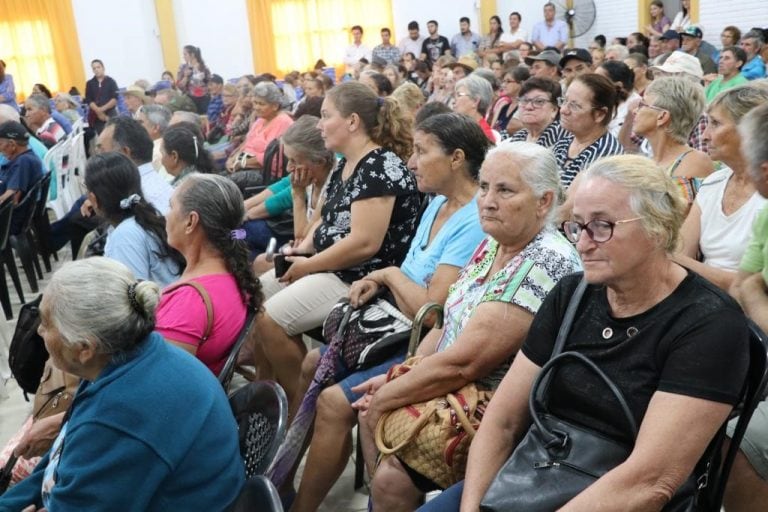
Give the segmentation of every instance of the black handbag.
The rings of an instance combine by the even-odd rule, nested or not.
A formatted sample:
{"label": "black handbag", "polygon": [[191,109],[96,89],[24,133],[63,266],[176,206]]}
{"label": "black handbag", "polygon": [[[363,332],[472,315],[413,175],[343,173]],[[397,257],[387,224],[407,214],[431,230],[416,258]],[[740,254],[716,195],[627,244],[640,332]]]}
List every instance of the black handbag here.
{"label": "black handbag", "polygon": [[42,294],[34,300],[23,305],[21,309],[9,350],[9,367],[20,388],[26,393],[34,394],[37,390],[41,380],[45,364],[49,356],[42,338],[37,331],[40,324],[40,303],[42,299]]}

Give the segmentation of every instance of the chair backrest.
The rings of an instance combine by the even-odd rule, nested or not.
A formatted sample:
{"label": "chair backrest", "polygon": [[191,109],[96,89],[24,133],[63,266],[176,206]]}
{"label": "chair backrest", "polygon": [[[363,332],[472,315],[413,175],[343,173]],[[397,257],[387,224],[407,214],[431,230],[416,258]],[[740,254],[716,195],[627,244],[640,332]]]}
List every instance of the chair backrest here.
{"label": "chair backrest", "polygon": [[35,211],[42,182],[42,178],[33,185],[21,201],[15,205],[14,212],[18,212],[18,214],[25,215],[21,231],[22,234],[30,229],[35,216]]}
{"label": "chair backrest", "polygon": [[233,376],[237,361],[238,355],[244,343],[247,341],[256,316],[256,310],[249,306],[247,309],[247,315],[243,326],[239,333],[237,338],[223,367],[218,376],[219,381],[223,387],[226,394],[228,392],[231,380]]}
{"label": "chair backrest", "polygon": [[0,206],[0,251],[3,251],[7,245],[10,233],[11,219],[14,206],[12,198],[8,197]]}
{"label": "chair backrest", "polygon": [[237,423],[241,455],[244,461],[247,478],[264,473],[269,466],[285,436],[287,429],[288,401],[284,391],[280,385],[271,381],[254,381],[235,392],[230,398],[230,404]]}
{"label": "chair backrest", "polygon": [[696,510],[720,512],[726,485],[733,464],[748,424],[757,405],[764,398],[764,394],[768,380],[768,366],[767,362],[768,338],[757,325],[749,320],[750,340],[750,360],[746,378],[739,404],[734,410],[738,417],[735,429],[731,437],[728,450],[723,454],[722,445],[725,438],[725,424],[721,429],[716,437],[710,445],[709,460],[704,462],[709,463],[709,472],[705,483],[706,487],[699,493],[699,506]]}
{"label": "chair backrest", "polygon": [[43,215],[47,215],[46,206],[49,190],[51,182],[51,173],[45,173],[40,181],[40,187],[37,199],[37,203],[35,213],[36,216],[39,217]]}
{"label": "chair backrest", "polygon": [[270,480],[262,475],[257,475],[247,480],[238,498],[229,510],[229,512],[283,512],[283,507],[277,490]]}

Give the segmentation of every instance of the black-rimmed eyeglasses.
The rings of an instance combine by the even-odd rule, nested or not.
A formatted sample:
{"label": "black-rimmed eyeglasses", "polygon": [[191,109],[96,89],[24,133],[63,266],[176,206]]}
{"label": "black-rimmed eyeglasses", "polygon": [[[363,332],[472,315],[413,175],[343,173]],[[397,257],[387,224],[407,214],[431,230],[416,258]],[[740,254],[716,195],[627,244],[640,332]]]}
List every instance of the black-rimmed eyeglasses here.
{"label": "black-rimmed eyeglasses", "polygon": [[603,243],[608,241],[612,238],[615,226],[621,224],[632,222],[642,219],[644,217],[638,217],[634,218],[615,221],[610,221],[599,219],[594,219],[584,224],[577,221],[566,221],[561,224],[562,229],[567,239],[573,243],[577,243],[583,231],[586,231],[589,237],[596,243]]}

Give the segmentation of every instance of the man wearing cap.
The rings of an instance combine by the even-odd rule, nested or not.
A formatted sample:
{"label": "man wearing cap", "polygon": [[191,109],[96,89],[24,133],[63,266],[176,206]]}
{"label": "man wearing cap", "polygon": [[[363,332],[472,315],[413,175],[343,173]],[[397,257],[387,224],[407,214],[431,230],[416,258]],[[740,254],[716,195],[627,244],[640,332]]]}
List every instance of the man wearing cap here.
{"label": "man wearing cap", "polygon": [[555,20],[556,9],[553,3],[548,2],[543,6],[544,17],[544,21],[538,22],[534,27],[532,33],[532,38],[534,45],[539,51],[543,51],[546,47],[554,47],[561,50],[567,45],[569,32],[567,24],[562,20]]}
{"label": "man wearing cap", "polygon": [[420,59],[427,62],[432,67],[437,59],[444,55],[451,55],[451,50],[450,43],[446,37],[438,34],[438,22],[434,20],[430,20],[427,24],[429,35],[423,42]]}
{"label": "man wearing cap", "polygon": [[672,53],[680,48],[680,36],[678,32],[674,30],[668,30],[659,37],[660,46],[663,53],[657,57],[657,59],[654,65],[659,65],[664,64],[666,60]]}
{"label": "man wearing cap", "polygon": [[422,46],[425,38],[420,35],[420,28],[417,21],[411,21],[408,25],[408,36],[404,38],[399,42],[398,46],[400,53],[403,57],[406,53],[411,53],[418,59],[422,50]]}
{"label": "man wearing cap", "polygon": [[135,118],[139,110],[142,106],[147,104],[150,99],[146,94],[145,90],[139,86],[135,85],[129,85],[123,93],[123,97],[130,116]]}
{"label": "man wearing cap", "polygon": [[535,56],[530,56],[525,58],[525,62],[530,68],[530,72],[531,76],[539,78],[548,78],[557,81],[560,79],[559,74],[560,54],[553,50],[545,50]]}
{"label": "man wearing cap", "polygon": [[476,59],[471,55],[465,55],[455,62],[450,63],[445,67],[449,67],[453,72],[454,81],[457,81],[465,77],[474,71],[478,65]]}
{"label": "man wearing cap", "polygon": [[698,26],[692,25],[688,25],[680,35],[682,41],[681,50],[697,58],[701,64],[702,70],[705,75],[717,72],[717,67],[710,57],[700,50],[703,34],[702,30]]}
{"label": "man wearing cap", "polygon": [[44,143],[46,147],[50,148],[66,137],[66,133],[61,125],[55,121],[51,114],[50,100],[44,95],[40,94],[33,94],[25,101],[25,120],[30,129],[35,131],[36,136]]}
{"label": "man wearing cap", "polygon": [[477,53],[481,41],[479,35],[470,31],[470,21],[468,17],[462,17],[460,20],[460,31],[458,34],[454,35],[451,41],[451,50],[454,56],[458,59],[466,55],[471,54],[473,55]]}
{"label": "man wearing cap", "polygon": [[746,53],[740,48],[735,46],[731,46],[723,49],[720,53],[718,68],[719,76],[706,87],[705,92],[707,103],[711,102],[720,92],[749,82],[741,72],[741,70],[746,61]]}
{"label": "man wearing cap", "polygon": [[765,43],[762,33],[753,29],[746,33],[741,39],[740,46],[746,52],[747,61],[741,71],[744,76],[749,80],[761,79],[766,77],[766,69],[765,64],[760,54],[762,48]]}
{"label": "man wearing cap", "polygon": [[[0,151],[8,161],[0,169],[0,204],[10,197],[14,204],[18,204],[26,194],[43,176],[42,163],[29,147],[29,135],[22,124],[12,121],[8,121],[0,125]],[[20,234],[25,219],[30,212],[28,207],[21,212],[17,207],[13,213],[11,224],[11,234]],[[26,206],[31,208],[34,204],[30,203]]]}
{"label": "man wearing cap", "polygon": [[222,95],[222,91],[224,82],[222,77],[217,74],[213,74],[208,84],[208,90],[210,97],[210,101],[206,113],[208,124],[212,125],[217,122],[224,108]]}
{"label": "man wearing cap", "polygon": [[586,49],[577,48],[573,49],[567,49],[559,63],[566,88],[573,80],[573,79],[580,75],[591,72],[592,58],[590,53]]}

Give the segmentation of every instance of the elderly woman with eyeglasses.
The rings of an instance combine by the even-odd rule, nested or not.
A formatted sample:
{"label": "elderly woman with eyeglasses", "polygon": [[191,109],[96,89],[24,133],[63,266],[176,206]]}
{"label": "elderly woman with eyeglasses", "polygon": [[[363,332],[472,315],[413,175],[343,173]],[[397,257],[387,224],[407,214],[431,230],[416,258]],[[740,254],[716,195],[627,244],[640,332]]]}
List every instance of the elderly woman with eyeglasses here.
{"label": "elderly woman with eyeglasses", "polygon": [[507,71],[503,76],[501,93],[492,108],[491,125],[493,129],[501,133],[504,139],[504,134],[513,133],[520,129],[522,125],[520,121],[514,117],[518,113],[519,109],[518,99],[520,95],[521,86],[530,76],[529,68],[523,66],[518,66]]}
{"label": "elderly woman with eyeglasses", "polygon": [[558,104],[561,93],[561,87],[559,83],[550,79],[533,77],[525,81],[520,90],[520,96],[518,100],[518,107],[523,128],[510,136],[508,140],[532,142],[547,148],[550,148],[565,134],[558,120],[559,115]]}
{"label": "elderly woman with eyeglasses", "polygon": [[[535,316],[526,339],[490,403],[470,449],[465,481],[451,488],[421,509],[445,512],[456,510],[476,511],[500,468],[521,443],[532,424],[528,401],[534,380],[551,357],[566,308],[581,279],[587,283],[565,341],[562,352],[577,352],[592,361],[619,388],[640,431],[636,439],[619,404],[604,382],[582,365],[563,365],[550,382],[546,408],[557,418],[589,428],[610,439],[626,444],[628,457],[575,496],[550,508],[564,511],[673,510],[692,497],[696,485],[683,485],[739,399],[749,358],[747,323],[736,302],[697,274],[677,265],[669,256],[676,246],[686,207],[672,181],[646,157],[616,156],[599,160],[583,173],[581,185],[575,194],[572,217],[561,226],[581,257],[585,272],[563,278],[549,294]],[[535,493],[529,497],[532,503],[541,497]]]}
{"label": "elderly woman with eyeglasses", "polygon": [[485,118],[487,111],[491,104],[493,97],[493,91],[489,81],[476,75],[472,74],[456,82],[455,88],[455,99],[452,107],[454,111],[468,116],[477,122],[490,141],[496,143],[495,137]]}

